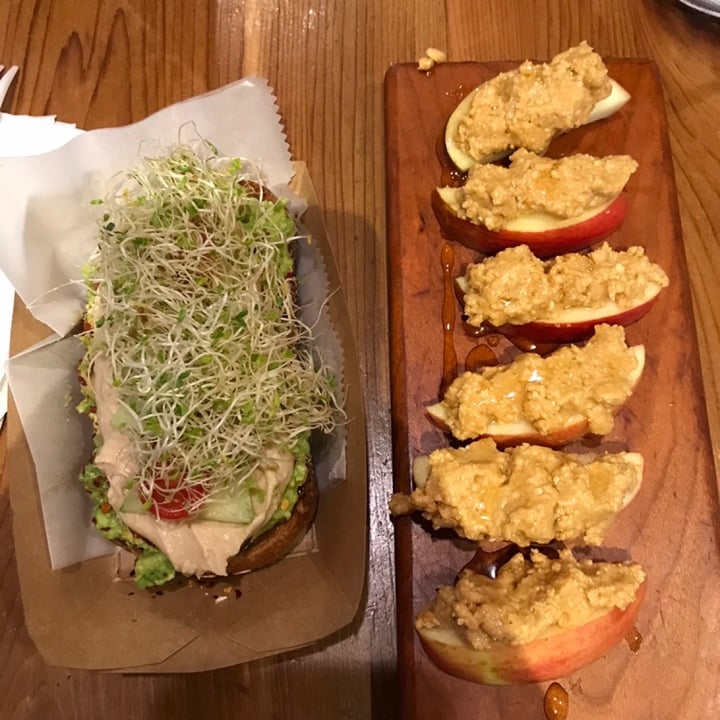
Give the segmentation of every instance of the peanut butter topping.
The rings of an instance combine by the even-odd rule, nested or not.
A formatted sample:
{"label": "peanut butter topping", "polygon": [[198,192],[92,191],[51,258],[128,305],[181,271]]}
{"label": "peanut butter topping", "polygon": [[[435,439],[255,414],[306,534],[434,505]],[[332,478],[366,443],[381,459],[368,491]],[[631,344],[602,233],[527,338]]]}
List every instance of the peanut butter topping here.
{"label": "peanut butter topping", "polygon": [[542,154],[555,135],[579,126],[587,120],[596,103],[611,94],[611,87],[606,68],[600,56],[584,41],[556,56],[548,63],[537,64],[527,61],[514,70],[500,74],[483,84],[475,91],[469,112],[459,124],[454,140],[458,147],[477,161],[510,148],[524,147]]}
{"label": "peanut butter topping", "polygon": [[559,559],[552,559],[533,549],[529,562],[519,553],[500,569],[496,579],[491,579],[468,570],[463,571],[455,587],[442,587],[432,605],[416,618],[417,628],[453,627],[466,644],[476,649],[487,649],[496,644],[523,645],[593,621],[616,608],[624,609],[633,602],[646,575],[639,565],[628,563],[594,563],[588,560],[577,561],[569,550],[561,551]]}
{"label": "peanut butter topping", "polygon": [[620,311],[637,306],[668,284],[668,278],[662,268],[650,261],[642,247],[634,246],[625,251],[616,251],[605,243],[588,254],[570,253],[545,261],[536,258],[527,246],[517,246],[503,251],[476,264],[468,265],[465,277],[467,289],[464,296],[465,311],[468,323],[478,326],[485,322],[498,326],[508,323],[513,324],[554,320],[565,310],[596,309],[612,304]]}
{"label": "peanut butter topping", "polygon": [[578,154],[558,159],[545,158],[521,148],[512,154],[510,167],[486,164],[472,166],[464,186],[455,190],[450,205],[457,216],[493,230],[501,229],[514,219],[536,213],[544,213],[562,220],[579,217],[590,211],[607,205],[618,196],[637,167],[636,161],[625,155],[599,157],[583,154]]}

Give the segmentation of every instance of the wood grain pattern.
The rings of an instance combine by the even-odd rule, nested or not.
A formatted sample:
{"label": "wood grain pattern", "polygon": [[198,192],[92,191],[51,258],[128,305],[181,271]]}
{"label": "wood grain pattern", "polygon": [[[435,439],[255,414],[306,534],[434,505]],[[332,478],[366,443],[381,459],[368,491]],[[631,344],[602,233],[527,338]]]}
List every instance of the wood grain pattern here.
{"label": "wood grain pattern", "polygon": [[[415,60],[429,45],[447,50],[452,60],[546,58],[584,37],[606,55],[652,57],[658,62],[664,84],[685,243],[697,313],[706,396],[716,452],[720,445],[720,365],[720,306],[715,299],[720,267],[720,212],[717,119],[720,108],[718,24],[669,0],[535,0],[445,0],[363,0],[338,4],[329,0],[157,0],[1,0],[0,5],[0,63],[21,65],[21,73],[3,109],[18,113],[54,113],[63,120],[89,128],[133,121],[167,104],[253,73],[265,76],[276,89],[294,156],[306,161],[319,194],[348,299],[365,385],[368,435],[370,568],[365,611],[347,632],[302,655],[190,678],[117,677],[50,669],[37,654],[25,632],[14,565],[6,491],[0,489],[0,717],[17,719],[78,718],[233,717],[251,712],[262,718],[395,718],[393,535],[386,508],[392,485],[386,295],[383,76],[389,64]],[[31,325],[28,315],[19,311],[17,325],[22,331]]]}
{"label": "wood grain pattern", "polygon": [[[565,134],[548,148],[553,157],[584,151],[600,155],[630,153],[641,166],[627,186],[629,212],[621,228],[608,239],[614,247],[644,244],[651,258],[668,270],[672,282],[649,315],[626,329],[629,344],[644,344],[649,360],[638,388],[618,417],[613,433],[568,446],[574,452],[639,451],[646,460],[644,484],[636,500],[621,515],[606,538],[608,557],[631,557],[647,568],[650,589],[638,625],[645,639],[637,657],[623,647],[570,678],[572,717],[712,717],[717,708],[719,658],[708,664],[716,640],[703,638],[708,608],[720,608],[720,546],[718,542],[718,504],[702,389],[699,360],[659,75],[650,61],[608,61],[610,74],[630,92],[633,100],[611,119]],[[396,65],[387,74],[388,237],[391,280],[391,355],[396,489],[408,491],[411,458],[447,444],[447,440],[429,421],[423,408],[436,400],[443,371],[441,306],[443,289],[440,255],[444,238],[430,206],[431,188],[440,183],[443,167],[435,152],[447,117],[464,93],[513,64],[491,62],[444,64],[425,76],[413,65]],[[543,687],[495,690],[464,683],[442,674],[428,661],[412,631],[410,620],[432,597],[438,585],[449,583],[471,554],[468,544],[429,534],[425,526],[398,522],[398,615],[402,681],[406,690],[403,705],[407,717],[433,718],[445,707],[445,717],[465,717],[473,707],[484,706],[487,718],[504,717],[510,707],[532,714]],[[461,361],[475,344],[456,324],[455,345]],[[665,660],[668,647],[692,674],[679,680]],[[455,243],[456,273],[477,254]],[[654,679],[663,690],[651,696],[631,693],[634,687],[642,687]]]}
{"label": "wood grain pattern", "polygon": [[[301,72],[312,53],[326,54],[322,66],[338,65],[341,46],[325,45],[325,33],[349,33],[355,19],[346,17],[340,29],[335,18],[325,27],[307,28],[303,25],[311,8],[288,3],[283,7],[261,3],[165,3],[125,2],[77,4],[72,2],[0,4],[0,33],[3,62],[16,62],[23,68],[7,108],[16,112],[51,113],[86,128],[120,124],[138,119],[162,106],[252,73],[266,76],[275,87],[289,84],[291,91],[280,100],[291,142],[308,128],[306,99],[316,93],[329,110],[318,128],[312,173],[322,175],[323,157],[330,156],[330,176],[322,182],[332,190],[339,176],[339,155],[354,156],[351,148],[340,147],[354,127],[340,129],[332,102],[337,90],[329,83],[316,88],[314,76]],[[315,647],[279,660],[201,676],[128,678],[47,669],[25,633],[12,558],[9,510],[3,493],[3,616],[2,635],[4,668],[0,717],[166,717],[193,718],[203,716],[314,717],[363,718],[370,712],[371,680],[371,642],[376,644],[375,682],[383,688],[394,669],[393,592],[375,592],[372,603],[351,627]],[[336,251],[347,288],[349,263],[354,294],[347,293],[356,335],[359,323],[372,324],[373,305],[383,292],[364,295],[362,274],[354,271],[385,257],[380,238],[368,232],[363,212],[352,210],[346,198],[326,220],[335,230],[348,224],[354,232],[346,236],[354,254]],[[375,492],[383,506],[376,577],[382,589],[392,584],[392,541],[379,482],[390,474],[388,462],[375,473]],[[382,386],[386,355],[382,344],[362,362],[366,384]],[[373,435],[377,458],[390,434],[382,429],[384,409],[372,423],[382,428]],[[391,717],[392,692],[387,687],[377,704],[379,712]],[[282,56],[291,37],[296,40],[294,57]],[[354,188],[374,199],[372,184]],[[385,274],[372,272],[370,282],[382,282]],[[300,115],[293,129],[288,116]],[[288,103],[295,103],[295,113],[288,112]],[[304,157],[293,141],[295,156]],[[380,338],[386,332],[379,321]],[[381,120],[379,105],[374,114]],[[382,398],[382,389],[372,395]]]}

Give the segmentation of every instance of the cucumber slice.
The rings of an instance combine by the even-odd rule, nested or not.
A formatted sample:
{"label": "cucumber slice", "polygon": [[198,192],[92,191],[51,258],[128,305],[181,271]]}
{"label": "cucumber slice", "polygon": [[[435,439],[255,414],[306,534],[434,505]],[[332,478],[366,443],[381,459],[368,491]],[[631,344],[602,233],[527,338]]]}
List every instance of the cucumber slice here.
{"label": "cucumber slice", "polygon": [[197,518],[199,519],[238,524],[247,524],[253,521],[257,514],[253,502],[256,497],[257,504],[262,504],[262,496],[258,494],[264,491],[256,489],[243,487],[233,492],[228,491],[218,494],[204,504]]}
{"label": "cucumber slice", "polygon": [[120,512],[131,513],[147,513],[149,510],[149,504],[141,498],[137,491],[137,487],[133,487],[129,489],[120,508]]}

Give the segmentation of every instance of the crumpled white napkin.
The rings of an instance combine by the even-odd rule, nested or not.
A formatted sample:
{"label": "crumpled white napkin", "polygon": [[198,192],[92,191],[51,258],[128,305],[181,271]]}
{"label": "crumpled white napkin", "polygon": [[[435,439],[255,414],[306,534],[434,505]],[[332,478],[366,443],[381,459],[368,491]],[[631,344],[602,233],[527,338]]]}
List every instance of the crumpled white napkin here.
{"label": "crumpled white napkin", "polygon": [[19,68],[18,66],[11,66],[3,74],[4,66],[0,64],[0,108],[2,107],[2,103],[18,72]]}
{"label": "crumpled white napkin", "polygon": [[[17,116],[0,112],[0,159],[7,157],[20,157],[40,154],[55,150],[83,131],[74,125],[56,121],[55,116]],[[9,355],[10,335],[15,291],[13,286],[0,268],[0,428],[7,411],[8,394],[6,368]],[[0,105],[16,72],[16,68],[10,68],[0,80]]]}

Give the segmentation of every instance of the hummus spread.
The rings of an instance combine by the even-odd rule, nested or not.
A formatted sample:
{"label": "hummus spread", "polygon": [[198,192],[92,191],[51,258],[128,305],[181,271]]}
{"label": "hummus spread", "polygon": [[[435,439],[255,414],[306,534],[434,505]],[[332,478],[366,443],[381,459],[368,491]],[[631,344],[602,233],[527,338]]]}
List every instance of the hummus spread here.
{"label": "hummus spread", "polygon": [[556,159],[545,158],[521,148],[513,153],[509,167],[494,165],[474,165],[469,172],[465,185],[455,190],[450,201],[451,208],[458,217],[494,230],[500,230],[516,218],[535,213],[544,213],[562,220],[578,217],[589,211],[606,206],[619,195],[638,165],[631,157],[624,155],[600,157],[578,154]]}
{"label": "hummus spread", "polygon": [[419,511],[437,528],[449,527],[470,540],[508,541],[524,546],[534,543],[548,543],[555,539],[564,541],[582,538],[587,544],[600,544],[607,529],[619,511],[628,504],[640,486],[643,468],[642,457],[635,453],[604,454],[589,462],[580,457],[538,446],[526,445],[500,452],[491,439],[482,439],[460,449],[447,448],[434,451],[429,457],[429,472],[425,486],[416,488],[410,495],[396,495],[391,502],[391,511]]}
{"label": "hummus spread", "polygon": [[145,538],[165,553],[178,571],[187,575],[226,574],[227,560],[238,552],[245,541],[257,534],[271,518],[292,475],[294,463],[292,454],[285,450],[274,453],[274,461],[255,474],[256,484],[263,492],[257,494],[254,509],[258,512],[250,524],[239,524],[207,520],[165,521],[148,512],[121,512],[128,490],[128,484],[137,476],[138,468],[131,441],[126,435],[113,427],[112,420],[120,406],[118,397],[112,385],[110,363],[101,355],[95,359],[91,380],[97,401],[97,425],[102,444],[96,456],[95,463],[109,480],[108,501],[124,523],[132,530]]}
{"label": "hummus spread", "polygon": [[634,246],[625,251],[615,251],[606,242],[588,254],[570,253],[545,261],[536,258],[526,245],[509,248],[476,264],[469,264],[465,276],[464,310],[469,324],[479,326],[486,321],[497,327],[506,324],[520,324],[539,321],[550,321],[564,311],[579,309],[594,309],[613,304],[620,310],[632,308],[644,302],[650,294],[668,285],[667,275],[658,265],[651,262],[642,247]]}
{"label": "hummus spread", "polygon": [[522,645],[592,622],[616,608],[624,609],[632,603],[646,573],[636,564],[577,561],[569,550],[561,550],[559,559],[552,559],[533,549],[527,562],[520,552],[501,568],[494,580],[465,569],[454,587],[442,587],[432,605],[416,618],[417,628],[452,627],[474,649],[487,649],[495,645]]}
{"label": "hummus spread", "polygon": [[624,330],[621,326],[598,325],[594,335],[585,346],[565,345],[545,358],[533,353],[520,354],[510,365],[483,368],[480,372],[465,372],[451,384],[439,406],[446,424],[454,436],[460,440],[473,439],[488,433],[493,424],[529,423],[538,433],[547,434],[560,430],[582,420],[587,420],[589,432],[602,435],[607,433],[613,428],[613,413],[631,394],[633,385],[632,372],[637,369],[638,361],[634,352],[626,346]]}
{"label": "hummus spread", "polygon": [[514,70],[499,74],[475,90],[469,112],[459,124],[454,141],[464,152],[479,161],[510,148],[523,147],[542,154],[555,135],[579,126],[586,122],[597,102],[610,95],[611,85],[606,68],[600,56],[585,41],[555,56],[549,63],[537,64],[527,61]]}

